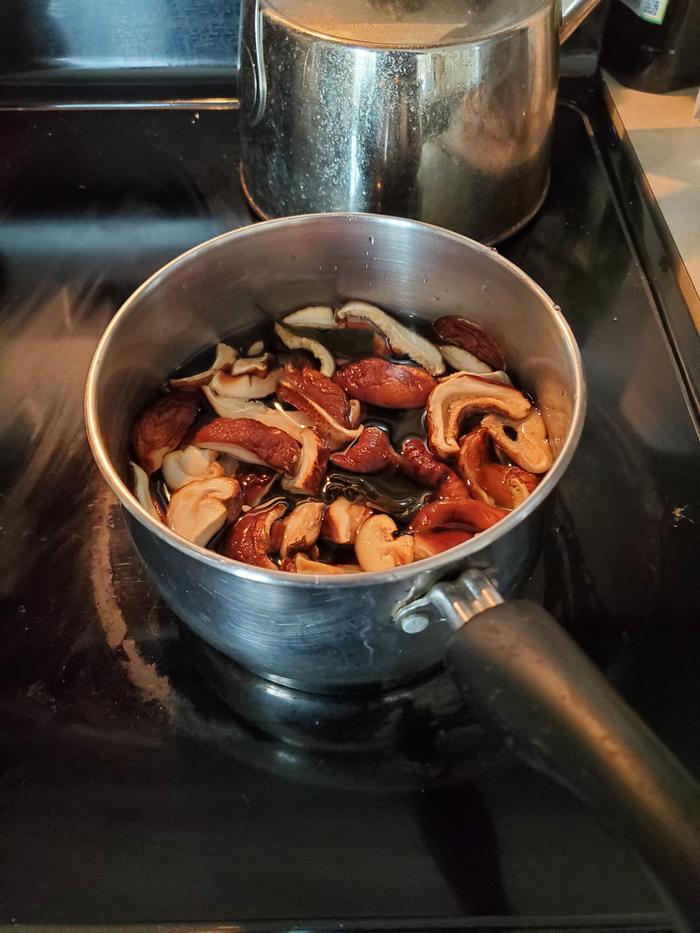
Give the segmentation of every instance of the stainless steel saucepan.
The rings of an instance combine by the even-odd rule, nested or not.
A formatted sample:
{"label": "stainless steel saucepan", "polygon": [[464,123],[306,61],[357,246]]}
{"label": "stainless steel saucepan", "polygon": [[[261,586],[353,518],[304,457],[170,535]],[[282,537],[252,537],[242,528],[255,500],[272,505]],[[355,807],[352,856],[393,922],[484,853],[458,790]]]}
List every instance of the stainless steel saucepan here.
{"label": "stainless steel saucepan", "polygon": [[548,186],[552,130],[558,75],[559,42],[572,32],[599,0],[265,0],[244,0],[241,37],[241,178],[249,201],[262,218],[309,212],[357,210],[409,217],[444,226],[488,243],[498,242],[526,223],[541,206]]}
{"label": "stainless steel saucepan", "polygon": [[[596,808],[613,817],[678,906],[681,919],[700,914],[700,836],[700,797],[690,777],[647,730],[557,624],[535,604],[503,601],[513,590],[519,574],[536,544],[541,504],[558,483],[576,448],[584,419],[585,386],[578,348],[561,312],[531,279],[495,252],[461,236],[417,222],[377,215],[321,214],[270,221],[222,235],[187,252],[156,273],[127,300],[105,332],[94,357],[85,391],[88,438],[100,470],[123,506],[135,545],[164,601],[203,639],[262,676],[303,689],[326,693],[383,687],[408,680],[446,660],[473,704]],[[343,576],[304,576],[249,567],[183,541],[141,509],[126,483],[129,436],[134,417],[152,391],[183,361],[217,341],[307,304],[336,304],[355,297],[428,322],[444,314],[464,314],[485,326],[501,344],[516,382],[539,400],[556,457],[553,467],[527,501],[499,524],[449,552],[393,571]]]}

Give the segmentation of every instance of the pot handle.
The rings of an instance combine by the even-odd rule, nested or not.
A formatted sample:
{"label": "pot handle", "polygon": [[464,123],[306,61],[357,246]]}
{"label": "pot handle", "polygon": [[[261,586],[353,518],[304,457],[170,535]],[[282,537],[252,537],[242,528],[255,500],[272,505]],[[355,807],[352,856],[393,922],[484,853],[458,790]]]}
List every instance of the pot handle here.
{"label": "pot handle", "polygon": [[397,617],[404,630],[421,630],[434,608],[455,630],[447,651],[447,664],[463,692],[498,727],[517,742],[525,758],[541,766],[601,814],[607,816],[637,852],[672,909],[681,930],[700,930],[700,790],[689,774],[635,714],[557,622],[542,607],[527,601],[504,601],[481,571],[469,570],[454,583],[436,585],[423,600],[406,607]]}
{"label": "pot handle", "polygon": [[601,0],[561,0],[560,44],[564,42],[578,27],[582,23],[598,4]]}
{"label": "pot handle", "polygon": [[267,93],[267,82],[265,68],[263,40],[263,14],[260,0],[254,0],[252,17],[253,25],[253,48],[251,58],[251,74],[254,92],[252,108],[249,119],[249,125],[254,126],[259,123],[265,112]]}

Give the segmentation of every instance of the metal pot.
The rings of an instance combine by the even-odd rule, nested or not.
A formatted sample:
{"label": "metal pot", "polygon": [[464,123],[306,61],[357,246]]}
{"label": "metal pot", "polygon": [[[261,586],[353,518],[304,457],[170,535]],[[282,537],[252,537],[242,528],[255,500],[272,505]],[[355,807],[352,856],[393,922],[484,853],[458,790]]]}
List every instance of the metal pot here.
{"label": "metal pot", "polygon": [[[372,215],[328,214],[271,221],[217,237],[173,260],[137,290],[114,317],[97,348],[86,386],[86,420],[89,440],[98,466],[125,510],[132,538],[157,588],[176,614],[208,642],[265,677],[308,690],[331,692],[382,686],[408,679],[444,660],[477,708],[582,796],[613,819],[649,865],[663,892],[670,893],[682,922],[700,915],[700,841],[696,825],[700,796],[690,777],[648,731],[556,623],[539,606],[504,601],[493,580],[507,593],[532,548],[536,515],[568,465],[578,441],[584,417],[585,389],[578,348],[560,311],[533,281],[494,251],[448,231],[407,220]],[[339,303],[354,296],[425,320],[466,311],[501,342],[515,379],[540,402],[556,456],[554,466],[527,501],[496,526],[442,555],[388,572],[311,577],[253,568],[187,543],[141,508],[125,483],[130,427],[145,399],[179,363],[218,340],[308,303]]]}
{"label": "metal pot", "polygon": [[[126,302],[106,332],[98,350],[88,384],[88,430],[99,465],[126,510],[131,535],[166,602],[203,638],[248,668],[271,679],[321,692],[392,684],[409,679],[443,660],[447,632],[432,626],[409,637],[389,622],[398,607],[425,593],[431,583],[454,575],[469,562],[491,569],[507,593],[531,552],[534,515],[564,471],[578,442],[584,415],[585,391],[579,353],[568,326],[549,298],[523,273],[493,251],[448,232],[395,218],[336,214],[287,219],[249,227],[216,238],[179,257],[154,276]],[[146,516],[124,484],[130,427],[145,398],[184,360],[221,338],[309,303],[336,305],[352,296],[429,320],[469,309],[469,317],[484,324],[503,347],[516,382],[540,400],[557,456],[556,464],[520,510],[465,545],[433,559],[389,572],[324,580],[256,569],[192,546]]]}
{"label": "metal pot", "polygon": [[558,47],[599,0],[568,0],[560,10],[560,0],[345,0],[342,4],[314,0],[248,0],[243,5],[241,54],[242,184],[252,207],[264,218],[323,211],[369,211],[418,219],[452,229],[488,244],[500,241],[525,224],[539,210],[548,188],[551,135],[558,75]]}

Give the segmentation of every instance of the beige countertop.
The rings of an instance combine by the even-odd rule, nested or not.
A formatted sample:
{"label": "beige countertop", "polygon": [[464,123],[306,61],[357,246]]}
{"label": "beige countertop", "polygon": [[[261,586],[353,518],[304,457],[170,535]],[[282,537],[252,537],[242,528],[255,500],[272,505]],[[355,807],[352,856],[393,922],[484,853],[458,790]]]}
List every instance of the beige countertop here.
{"label": "beige countertop", "polygon": [[618,113],[644,171],[651,190],[675,242],[687,275],[685,285],[690,285],[695,292],[688,297],[696,324],[700,328],[700,121],[692,116],[698,92],[698,87],[662,94],[651,94],[628,89],[606,74],[605,80]]}

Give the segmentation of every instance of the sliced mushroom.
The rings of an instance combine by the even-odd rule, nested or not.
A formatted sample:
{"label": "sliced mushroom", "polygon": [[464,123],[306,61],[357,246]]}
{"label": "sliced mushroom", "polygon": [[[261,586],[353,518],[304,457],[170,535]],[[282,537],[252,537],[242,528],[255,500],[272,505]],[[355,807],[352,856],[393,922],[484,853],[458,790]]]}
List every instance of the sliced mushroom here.
{"label": "sliced mushroom", "polygon": [[188,389],[194,389],[208,384],[216,373],[220,371],[229,371],[237,359],[238,355],[237,351],[228,345],[221,343],[217,343],[216,348],[215,358],[210,368],[202,372],[193,375],[170,380],[170,385],[175,388]]}
{"label": "sliced mushroom", "polygon": [[132,436],[133,444],[140,465],[150,474],[160,469],[165,455],[179,447],[185,435],[197,416],[199,408],[199,401],[196,394],[185,392],[165,394],[143,411],[135,423]]}
{"label": "sliced mushroom", "polygon": [[194,445],[188,445],[187,447],[171,452],[164,457],[162,465],[162,473],[164,481],[171,491],[176,491],[188,483],[194,480],[223,475],[227,472],[222,464],[216,461],[219,456],[217,451],[202,449]]}
{"label": "sliced mushroom", "polygon": [[139,465],[134,462],[130,461],[130,466],[132,470],[134,494],[141,506],[155,519],[162,522],[166,521],[166,515],[164,511],[153,497],[151,489],[149,476]]}
{"label": "sliced mushroom", "polygon": [[505,466],[492,460],[490,449],[490,437],[485,427],[479,426],[460,441],[460,453],[458,459],[458,470],[476,497],[485,503],[511,509],[522,503],[536,487],[539,481],[537,476],[518,467]]}
{"label": "sliced mushroom", "polygon": [[251,355],[237,359],[233,364],[230,371],[232,376],[247,375],[253,375],[262,377],[267,376],[270,371],[273,360],[272,354],[264,352],[255,356]]}
{"label": "sliced mushroom", "polygon": [[371,404],[391,409],[407,409],[423,407],[436,383],[434,378],[422,368],[406,365],[398,365],[376,357],[371,357],[352,362],[342,367],[334,376],[334,380],[346,393],[349,397]]}
{"label": "sliced mushroom", "polygon": [[386,338],[393,353],[398,356],[403,356],[413,360],[434,376],[445,372],[445,365],[439,350],[430,342],[396,320],[378,307],[362,301],[351,301],[344,304],[336,313],[336,322],[363,322],[369,324]]}
{"label": "sliced mushroom", "polygon": [[373,571],[388,570],[412,562],[414,558],[414,538],[406,534],[395,537],[398,530],[397,525],[388,514],[376,514],[367,519],[361,526],[357,534],[354,547],[357,560],[363,571]]}
{"label": "sliced mushroom", "polygon": [[364,522],[373,514],[371,509],[362,502],[352,501],[341,495],[326,508],[321,533],[322,538],[337,545],[350,545],[354,544],[358,531]]}
{"label": "sliced mushroom", "polygon": [[258,340],[249,346],[247,353],[247,357],[252,358],[262,355],[265,351],[264,343],[263,340]]}
{"label": "sliced mushroom", "polygon": [[332,354],[320,343],[308,337],[295,334],[281,324],[277,323],[274,326],[276,333],[285,346],[292,350],[305,350],[312,354],[320,363],[320,371],[329,378],[334,374],[336,366]]}
{"label": "sliced mushroom", "polygon": [[414,534],[414,559],[419,560],[429,558],[459,545],[469,540],[474,536],[471,532],[457,530],[433,531]]}
{"label": "sliced mushroom", "polygon": [[281,558],[290,557],[300,551],[308,552],[316,543],[319,537],[323,520],[325,505],[322,501],[309,500],[300,504],[283,520],[284,530],[280,551]]}
{"label": "sliced mushroom", "polygon": [[203,389],[205,396],[217,414],[222,417],[231,419],[242,418],[248,418],[284,431],[301,443],[301,433],[304,427],[308,427],[312,422],[300,411],[288,411],[276,406],[271,407],[261,402],[257,401],[228,398],[218,395],[212,387],[208,386]]}
{"label": "sliced mushroom", "polygon": [[240,486],[234,478],[220,476],[191,481],[172,494],[170,499],[167,516],[167,524],[176,534],[197,545],[204,547],[219,530],[229,521],[235,521],[241,511],[242,499]]}
{"label": "sliced mushroom", "polygon": [[449,468],[435,458],[422,441],[417,438],[410,438],[405,441],[401,448],[402,461],[401,466],[405,473],[416,482],[429,488],[436,488],[449,474]]}
{"label": "sliced mushroom", "polygon": [[278,398],[302,412],[311,422],[330,450],[337,450],[360,436],[362,427],[350,428],[350,408],[348,399],[343,390],[320,372],[307,367],[302,370],[294,369],[285,369],[277,389]]}
{"label": "sliced mushroom", "polygon": [[492,369],[488,364],[484,363],[468,351],[458,347],[445,344],[440,344],[439,349],[444,359],[451,367],[457,371],[485,375],[491,373]]}
{"label": "sliced mushroom", "polygon": [[512,416],[508,417],[490,415],[483,419],[483,425],[490,435],[497,447],[519,466],[530,473],[539,474],[547,472],[553,464],[553,455],[548,439],[546,426],[541,414],[537,409],[533,408],[525,417]]}
{"label": "sliced mushroom", "polygon": [[267,508],[249,512],[242,516],[231,529],[227,536],[223,551],[226,556],[254,566],[270,569],[276,569],[276,565],[268,556],[278,546],[275,525],[286,511],[286,507],[282,502]]}
{"label": "sliced mushroom", "polygon": [[491,370],[505,370],[505,358],[499,345],[480,325],[458,316],[444,316],[435,321],[433,325],[433,330],[441,343],[467,351],[472,356]]}
{"label": "sliced mushroom", "polygon": [[448,470],[447,474],[435,489],[433,497],[435,501],[458,501],[470,498],[469,490],[461,478],[453,470]]}
{"label": "sliced mushroom", "polygon": [[200,447],[228,454],[244,462],[265,465],[291,476],[295,474],[300,454],[300,445],[286,432],[251,419],[243,418],[233,419],[219,418],[200,428],[194,439],[194,443]]}
{"label": "sliced mushroom", "polygon": [[259,376],[246,374],[234,375],[222,372],[217,373],[213,378],[210,384],[211,389],[218,395],[227,398],[250,400],[265,398],[275,392],[282,370],[276,369],[264,375]]}
{"label": "sliced mushroom", "polygon": [[309,306],[286,315],[283,319],[283,323],[291,327],[308,328],[319,330],[329,330],[337,328],[333,309],[329,306]]}
{"label": "sliced mushroom", "polygon": [[297,553],[293,559],[289,559],[283,563],[282,569],[297,573],[308,574],[331,574],[336,575],[361,572],[362,568],[356,564],[331,564],[311,559],[302,553]]}
{"label": "sliced mushroom", "polygon": [[240,485],[242,490],[244,505],[253,508],[260,504],[272,487],[277,479],[279,474],[275,471],[265,467],[246,465],[236,471],[236,478]]}
{"label": "sliced mushroom", "polygon": [[414,532],[426,532],[438,529],[447,529],[457,527],[465,527],[470,530],[483,531],[495,524],[510,513],[505,509],[495,508],[473,499],[461,499],[457,501],[442,501],[429,503],[421,508],[412,519],[408,529]]}
{"label": "sliced mushroom", "polygon": [[390,468],[397,468],[401,462],[399,455],[394,450],[385,432],[376,427],[363,428],[359,437],[348,449],[341,453],[335,453],[331,455],[331,462],[342,469],[348,470],[355,473],[366,474],[377,473]]}
{"label": "sliced mushroom", "polygon": [[323,481],[328,460],[328,451],[314,430],[310,428],[304,428],[301,433],[301,450],[296,470],[293,476],[282,481],[283,488],[292,493],[301,494],[315,493],[319,491]]}
{"label": "sliced mushroom", "polygon": [[489,380],[483,377],[465,373],[456,373],[440,382],[430,395],[427,408],[427,427],[429,443],[433,451],[440,456],[446,457],[459,454],[458,438],[462,422],[467,416],[478,413],[494,413],[522,419],[530,410],[531,406],[527,398],[518,390]]}

